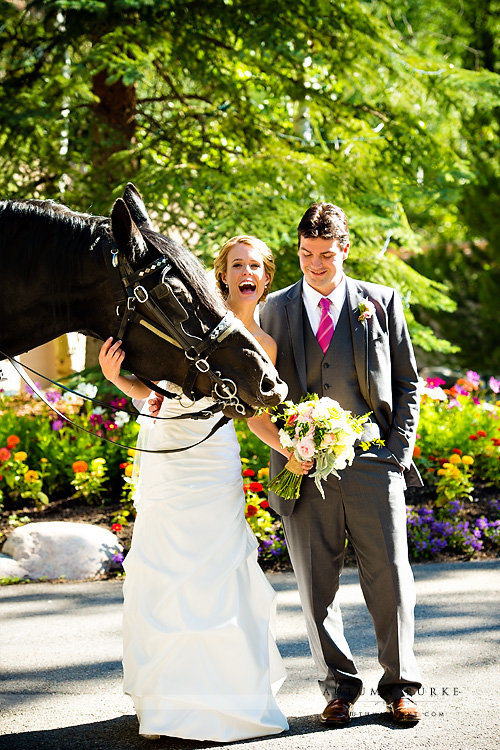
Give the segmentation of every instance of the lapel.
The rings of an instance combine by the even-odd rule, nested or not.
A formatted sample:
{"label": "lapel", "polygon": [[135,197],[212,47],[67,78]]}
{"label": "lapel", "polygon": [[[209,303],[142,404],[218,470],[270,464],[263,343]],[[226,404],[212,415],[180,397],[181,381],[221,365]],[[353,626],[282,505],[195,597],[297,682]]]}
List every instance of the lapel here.
{"label": "lapel", "polygon": [[304,309],[302,301],[302,279],[292,286],[287,295],[287,301],[285,305],[285,314],[287,322],[290,343],[293,354],[293,360],[296,366],[296,371],[300,387],[304,396],[307,392],[306,367],[306,361],[303,330],[303,311]]}
{"label": "lapel", "polygon": [[353,351],[355,367],[358,381],[361,393],[371,408],[368,352],[369,326],[372,326],[376,319],[376,316],[368,321],[362,322],[358,321],[359,313],[359,306],[361,302],[367,295],[357,284],[355,280],[346,276],[347,291],[346,296],[346,303],[348,307],[348,314],[353,346]]}

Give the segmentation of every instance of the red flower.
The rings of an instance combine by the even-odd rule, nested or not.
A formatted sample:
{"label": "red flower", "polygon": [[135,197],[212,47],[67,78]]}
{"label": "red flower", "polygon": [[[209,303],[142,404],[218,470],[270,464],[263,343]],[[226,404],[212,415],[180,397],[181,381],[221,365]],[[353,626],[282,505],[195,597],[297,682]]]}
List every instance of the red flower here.
{"label": "red flower", "polygon": [[120,469],[124,469],[130,464],[127,462],[123,462],[125,463],[121,463],[119,466]]}
{"label": "red flower", "polygon": [[255,475],[255,472],[251,469],[245,469],[243,472],[243,477],[251,477]]}
{"label": "red flower", "polygon": [[250,484],[243,484],[243,490],[246,492],[250,490]]}
{"label": "red flower", "polygon": [[0,476],[0,481],[4,480],[3,479],[3,477],[1,474]]}
{"label": "red flower", "polygon": [[249,485],[249,489],[254,492],[260,492],[263,490],[263,486],[261,483],[257,482],[251,482]]}
{"label": "red flower", "polygon": [[480,430],[477,432],[477,436],[480,437],[486,437],[487,435],[486,431]]}
{"label": "red flower", "polygon": [[5,461],[9,460],[11,456],[11,451],[7,448],[4,447],[0,448],[0,461]]}
{"label": "red flower", "polygon": [[456,454],[458,455],[462,455],[462,451],[460,449],[456,448],[453,448],[451,452]]}
{"label": "red flower", "polygon": [[121,530],[122,532],[122,525],[118,523],[114,523],[111,527],[111,530],[116,533],[119,533]]}
{"label": "red flower", "polygon": [[471,440],[477,440],[479,439],[477,435],[470,435],[469,438]]}
{"label": "red flower", "polygon": [[251,504],[250,503],[247,507],[245,514],[247,518],[255,515],[258,513],[258,508],[255,506]]}
{"label": "red flower", "polygon": [[16,435],[9,435],[7,439],[6,444],[8,448],[13,448],[20,443],[20,438]]}
{"label": "red flower", "polygon": [[500,439],[496,438],[492,438],[492,443],[496,446],[500,446]]}
{"label": "red flower", "polygon": [[269,502],[266,500],[264,500],[260,502],[260,508],[265,509],[269,508]]}

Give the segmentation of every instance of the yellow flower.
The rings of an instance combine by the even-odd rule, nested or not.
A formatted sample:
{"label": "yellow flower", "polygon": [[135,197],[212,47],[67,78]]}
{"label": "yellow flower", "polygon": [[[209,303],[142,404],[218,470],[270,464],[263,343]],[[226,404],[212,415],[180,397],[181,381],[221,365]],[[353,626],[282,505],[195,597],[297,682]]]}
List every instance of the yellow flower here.
{"label": "yellow flower", "polygon": [[131,457],[134,457],[136,453],[136,450],[132,448],[131,448],[127,450],[127,455]]}
{"label": "yellow flower", "polygon": [[245,457],[241,457],[241,463],[249,463],[249,459]]}
{"label": "yellow flower", "polygon": [[41,463],[48,463],[48,459],[46,458],[42,458],[40,459]]}
{"label": "yellow flower", "polygon": [[23,451],[19,451],[14,454],[14,459],[18,461],[24,461],[27,457],[27,453]]}
{"label": "yellow flower", "polygon": [[106,463],[105,459],[103,458],[95,458],[92,462],[96,465],[102,465]]}
{"label": "yellow flower", "polygon": [[456,464],[461,463],[461,458],[460,456],[456,454],[452,454],[449,459],[449,462],[453,464]]}
{"label": "yellow flower", "polygon": [[257,473],[257,476],[260,478],[269,476],[269,467],[264,467],[260,469],[259,469]]}
{"label": "yellow flower", "polygon": [[449,469],[454,468],[452,463],[447,462],[445,463],[443,463],[442,468],[447,469]]}
{"label": "yellow flower", "polygon": [[447,471],[443,468],[442,468],[437,471],[437,475],[446,475],[447,473]]}
{"label": "yellow flower", "polygon": [[24,475],[24,479],[26,483],[38,481],[39,477],[39,476],[37,472],[33,470],[28,470]]}
{"label": "yellow flower", "polygon": [[464,455],[463,457],[462,455],[462,460],[463,464],[468,465],[470,465],[474,463],[474,459],[470,456],[468,455]]}
{"label": "yellow flower", "polygon": [[131,477],[133,473],[133,466],[132,464],[128,464],[125,468],[124,472],[126,477]]}

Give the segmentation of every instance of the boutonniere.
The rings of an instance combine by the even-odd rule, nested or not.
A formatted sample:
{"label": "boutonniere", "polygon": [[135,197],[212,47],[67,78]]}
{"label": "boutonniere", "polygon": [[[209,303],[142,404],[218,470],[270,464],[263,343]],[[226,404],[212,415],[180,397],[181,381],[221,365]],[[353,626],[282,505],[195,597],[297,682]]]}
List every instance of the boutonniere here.
{"label": "boutonniere", "polygon": [[367,298],[363,298],[359,305],[359,314],[358,321],[363,323],[373,317],[375,313],[375,307],[373,303]]}

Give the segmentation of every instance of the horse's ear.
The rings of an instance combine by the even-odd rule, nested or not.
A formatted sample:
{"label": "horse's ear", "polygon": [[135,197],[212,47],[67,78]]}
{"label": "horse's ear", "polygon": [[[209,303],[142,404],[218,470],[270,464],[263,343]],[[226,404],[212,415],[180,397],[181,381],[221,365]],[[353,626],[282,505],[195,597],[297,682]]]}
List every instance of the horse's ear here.
{"label": "horse's ear", "polygon": [[123,195],[123,199],[129,210],[133,220],[139,228],[153,229],[150,218],[144,203],[140,194],[132,183],[128,182]]}
{"label": "horse's ear", "polygon": [[119,198],[114,203],[111,214],[111,227],[114,238],[119,250],[125,254],[132,263],[146,252],[146,244],[123,199]]}

